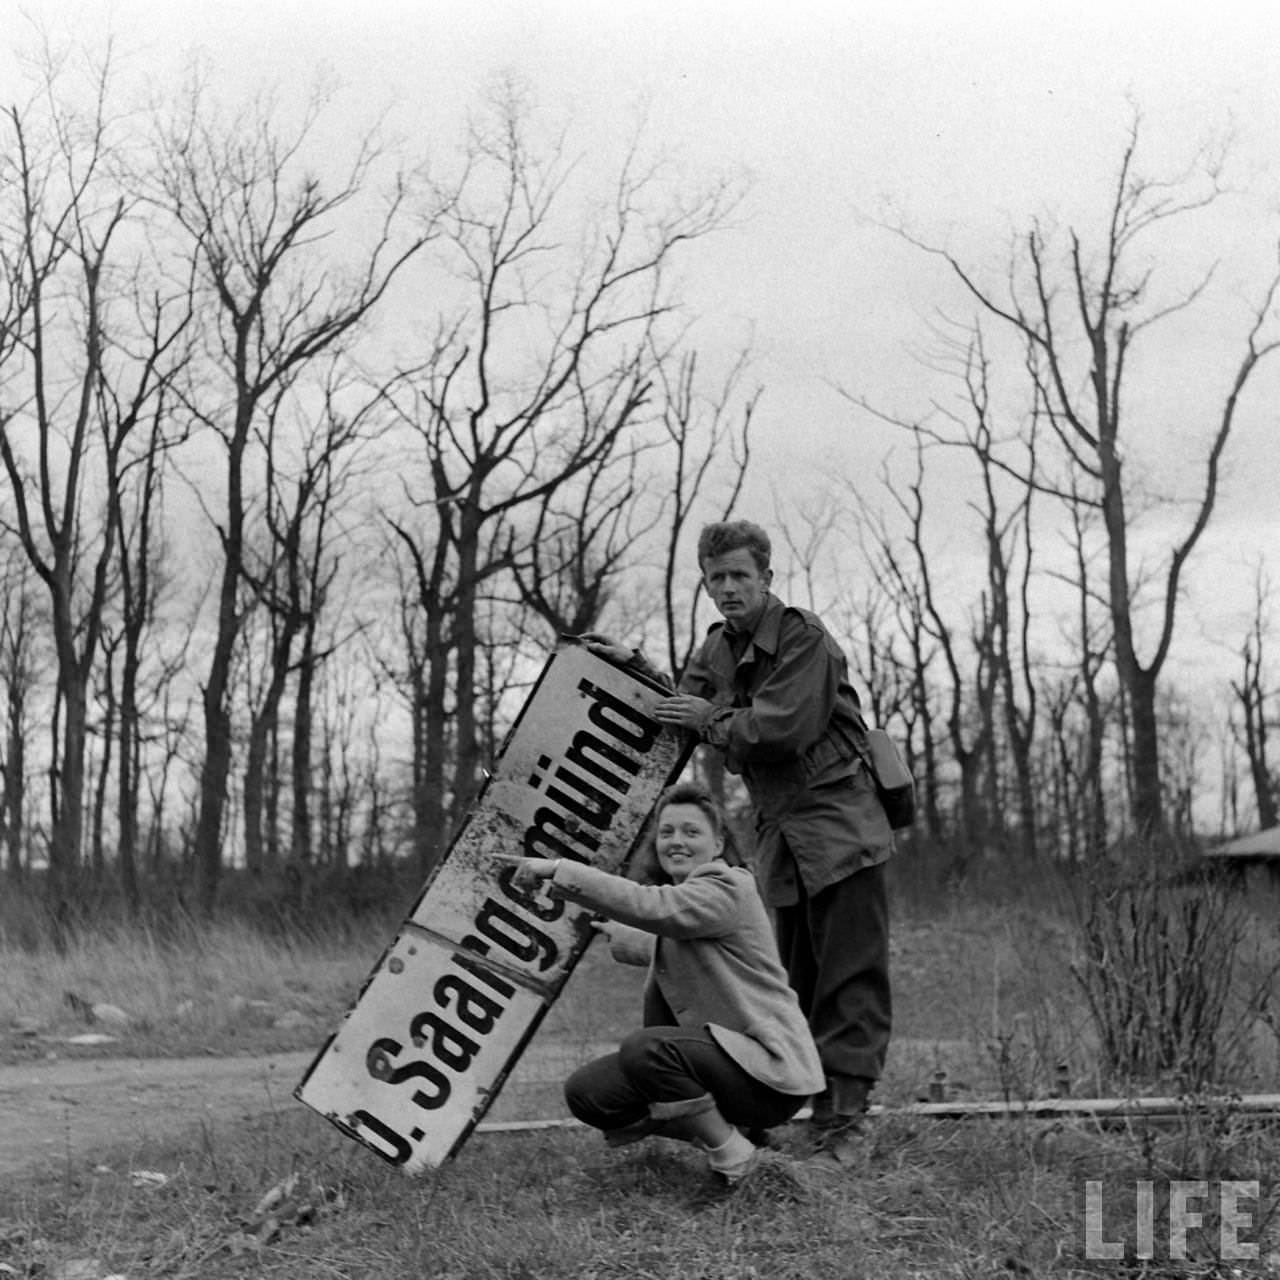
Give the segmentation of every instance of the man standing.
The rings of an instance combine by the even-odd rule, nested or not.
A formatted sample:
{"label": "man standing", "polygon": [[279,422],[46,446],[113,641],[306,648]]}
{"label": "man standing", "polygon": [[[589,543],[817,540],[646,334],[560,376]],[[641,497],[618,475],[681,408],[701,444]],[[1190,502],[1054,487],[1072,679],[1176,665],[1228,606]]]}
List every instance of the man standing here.
{"label": "man standing", "polygon": [[657,704],[655,714],[662,722],[688,730],[723,753],[727,769],[742,776],[756,812],[756,875],[766,904],[774,909],[780,954],[809,1021],[822,1060],[827,1087],[814,1099],[812,1120],[819,1147],[838,1160],[848,1158],[870,1094],[883,1069],[891,1027],[891,998],[888,967],[888,916],[884,864],[893,849],[892,833],[864,760],[866,727],[841,648],[814,614],[785,604],[771,593],[770,540],[762,528],[745,521],[710,524],[700,533],[698,557],[706,590],[722,615],[683,674],[675,694]]}

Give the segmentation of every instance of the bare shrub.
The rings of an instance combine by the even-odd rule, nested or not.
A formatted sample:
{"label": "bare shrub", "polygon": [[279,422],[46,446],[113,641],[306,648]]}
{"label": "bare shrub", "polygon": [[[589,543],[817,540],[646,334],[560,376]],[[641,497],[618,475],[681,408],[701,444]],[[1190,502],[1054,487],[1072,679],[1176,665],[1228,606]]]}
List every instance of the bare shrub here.
{"label": "bare shrub", "polygon": [[1100,1074],[1110,1082],[1126,1084],[1173,1078],[1181,1092],[1192,1092],[1217,1085],[1237,1062],[1246,1027],[1256,1016],[1269,982],[1258,986],[1251,974],[1242,993],[1237,977],[1249,929],[1249,914],[1237,896],[1221,883],[1188,873],[1177,850],[1150,846],[1132,854],[1093,867],[1078,897],[1080,950],[1070,969],[1082,990],[1097,1032]]}

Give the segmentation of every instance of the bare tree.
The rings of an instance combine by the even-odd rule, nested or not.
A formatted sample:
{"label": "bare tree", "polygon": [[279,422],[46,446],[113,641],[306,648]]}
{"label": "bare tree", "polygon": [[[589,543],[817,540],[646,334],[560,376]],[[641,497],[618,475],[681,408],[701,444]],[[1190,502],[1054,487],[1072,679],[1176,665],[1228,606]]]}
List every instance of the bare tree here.
{"label": "bare tree", "polygon": [[913,575],[919,586],[924,629],[940,655],[947,676],[945,721],[951,752],[960,776],[959,831],[952,858],[952,873],[961,877],[982,846],[992,814],[983,811],[981,784],[993,745],[998,672],[994,659],[990,610],[984,596],[976,616],[970,615],[970,651],[972,655],[972,676],[968,675],[971,664],[961,647],[960,629],[946,615],[936,586],[925,527],[924,479],[926,436],[919,428],[914,430],[916,470],[904,493],[886,478],[886,486],[907,521],[907,541],[913,561]]}
{"label": "bare tree", "polygon": [[332,448],[322,451],[322,482],[318,497],[310,549],[304,562],[305,596],[310,606],[305,612],[296,667],[298,678],[294,701],[290,772],[290,863],[303,867],[311,866],[314,856],[313,807],[313,744],[315,717],[315,683],[322,666],[361,624],[357,623],[334,629],[325,645],[319,643],[320,626],[330,604],[330,593],[341,566],[341,554],[333,545],[339,540],[333,529],[347,476],[336,452],[347,433],[358,429],[358,423],[330,411],[327,415]]}
{"label": "bare tree", "polygon": [[[947,342],[963,389],[963,410],[938,407],[944,426],[897,422],[914,435],[917,476],[908,502],[898,498],[899,507],[908,517],[923,610],[907,609],[907,620],[931,637],[950,672],[951,710],[947,720],[952,748],[961,771],[962,813],[966,844],[977,839],[975,800],[980,781],[989,837],[997,840],[1006,834],[1005,774],[1011,768],[1014,784],[1017,839],[1024,859],[1035,858],[1037,847],[1037,806],[1032,761],[1038,694],[1032,675],[1029,590],[1032,573],[1031,514],[1036,485],[1034,417],[1028,429],[1000,431],[992,399],[991,366],[980,325]],[[951,628],[943,620],[922,542],[925,509],[921,489],[927,447],[958,449],[976,466],[976,496],[967,504],[976,517],[983,550],[985,586],[971,615],[971,637],[978,666],[968,715],[978,721],[972,745],[965,745],[961,712],[964,701]],[[897,569],[898,598],[911,606],[905,573]],[[1008,459],[1010,449],[1019,451],[1016,465]],[[1012,498],[1006,491],[1010,478],[1014,480]],[[917,632],[912,650],[920,648]]]}
{"label": "bare tree", "polygon": [[[564,157],[562,138],[540,146],[531,139],[531,114],[515,85],[500,85],[489,116],[471,129],[463,180],[444,217],[446,264],[461,283],[460,312],[439,323],[427,354],[388,397],[401,423],[417,436],[423,459],[421,482],[406,480],[408,500],[428,516],[415,527],[396,519],[396,535],[411,564],[423,621],[418,715],[423,728],[419,860],[424,871],[434,865],[447,839],[442,805],[447,795],[456,814],[466,809],[478,784],[484,748],[477,706],[481,688],[478,622],[488,585],[530,559],[522,538],[556,494],[566,494],[626,451],[624,443],[652,398],[655,327],[672,309],[664,273],[676,250],[716,229],[729,205],[723,186],[684,204],[656,202],[655,175],[642,171],[635,147],[623,158],[607,204],[592,210],[584,240],[567,243],[577,211],[574,165]],[[446,771],[442,737],[447,720],[452,732],[452,771]]]}
{"label": "bare tree", "polygon": [[618,440],[625,457],[603,458],[574,484],[547,493],[536,509],[531,533],[518,539],[524,550],[518,550],[515,532],[511,532],[509,558],[519,598],[554,635],[575,635],[595,629],[612,596],[617,578],[632,561],[636,545],[654,526],[657,517],[640,514],[640,498],[644,482],[639,473],[640,450],[635,442]]}
{"label": "bare tree", "polygon": [[6,545],[4,559],[0,566],[0,684],[4,691],[4,725],[0,755],[0,839],[5,849],[4,866],[12,877],[21,878],[26,864],[25,849],[27,830],[28,742],[34,730],[34,697],[38,690],[37,675],[42,666],[40,647],[45,628],[30,564],[20,549]]}
{"label": "bare tree", "polygon": [[[0,232],[0,256],[9,285],[9,321],[0,357],[19,407],[0,417],[0,458],[12,497],[13,522],[26,555],[49,593],[59,689],[54,719],[61,731],[52,772],[49,892],[56,909],[62,911],[81,856],[89,690],[112,586],[119,525],[116,514],[130,439],[174,371],[173,355],[188,318],[181,299],[144,285],[146,252],[135,235],[136,198],[117,169],[118,145],[109,108],[110,58],[98,68],[86,108],[75,106],[73,87],[58,82],[55,59],[47,51],[38,101],[4,112],[7,137],[3,157],[7,209]],[[133,300],[137,325],[131,329],[118,302]],[[107,512],[95,528],[90,513],[104,506]]]}
{"label": "bare tree", "polygon": [[[749,352],[743,349],[718,387],[709,394],[699,382],[697,351],[682,354],[673,373],[670,360],[658,361],[658,370],[663,393],[661,422],[673,456],[666,473],[671,495],[664,521],[666,533],[662,559],[662,600],[666,657],[673,677],[677,679],[700,642],[694,623],[702,581],[697,576],[695,588],[686,594],[677,585],[692,569],[686,535],[689,523],[704,504],[711,503],[710,519],[727,520],[734,512],[745,484],[751,460],[751,428],[763,389],[743,390],[742,384],[749,366]],[[714,770],[722,763],[719,753],[702,753],[705,763]],[[713,481],[717,484],[714,498],[708,489]],[[679,601],[686,600],[680,617]]]}
{"label": "bare tree", "polygon": [[[846,394],[847,399],[912,436],[916,474],[905,491],[886,475],[885,485],[906,521],[911,568],[904,565],[883,529],[873,558],[880,563],[879,576],[908,623],[912,651],[923,661],[924,636],[941,657],[948,675],[947,733],[960,776],[960,842],[956,870],[961,873],[982,839],[1000,840],[1013,825],[1024,859],[1036,856],[1038,823],[1033,758],[1038,696],[1032,673],[1030,586],[1032,571],[1031,513],[1036,486],[1036,420],[1001,431],[992,393],[992,370],[980,324],[945,335],[945,369],[960,382],[962,409],[935,404],[936,424],[895,418],[863,399]],[[967,504],[977,517],[986,584],[969,613],[969,640],[974,661],[972,680],[966,674],[958,626],[947,618],[926,547],[924,481],[929,450],[959,451],[976,466],[975,497]],[[1017,823],[1005,822],[1007,775],[1012,773]],[[928,691],[920,687],[914,699],[917,719],[928,725]],[[929,817],[934,761],[926,759],[925,820],[933,831]]]}
{"label": "bare tree", "polygon": [[[263,697],[251,717],[244,776],[246,865],[255,872],[263,868],[264,809],[273,806],[280,780],[268,767],[268,752],[278,739],[282,703],[290,677],[296,676],[290,773],[290,863],[300,871],[312,862],[311,801],[312,696],[316,670],[331,650],[317,647],[317,635],[341,561],[336,525],[358,453],[365,440],[364,424],[378,397],[363,396],[360,403],[342,404],[353,385],[339,358],[327,370],[314,423],[297,423],[297,460],[280,436],[278,403],[264,414],[265,424],[258,432],[265,468],[263,545],[245,571],[255,595],[263,604],[269,618],[270,638]],[[275,825],[269,823],[267,848],[274,848]]]}
{"label": "bare tree", "polygon": [[[920,791],[923,827],[930,840],[940,844],[944,837],[940,779],[940,746],[935,726],[935,691],[930,678],[939,650],[931,635],[924,590],[909,552],[904,552],[885,519],[853,486],[859,545],[871,579],[862,613],[866,625],[868,668],[864,681],[872,699],[872,710],[880,727],[887,726],[892,713],[878,700],[881,683],[876,677],[876,669],[888,668],[894,685],[904,687],[904,698],[894,700],[895,709],[907,730],[904,741],[906,760]],[[885,602],[886,625],[878,625],[882,613],[876,602]],[[899,639],[907,652],[899,653]]]}
{"label": "bare tree", "polygon": [[[1077,660],[1073,691],[1084,714],[1083,749],[1075,774],[1077,792],[1081,803],[1081,852],[1091,860],[1103,854],[1108,842],[1105,761],[1108,718],[1099,680],[1110,650],[1110,627],[1100,628],[1094,620],[1095,610],[1107,608],[1105,599],[1099,600],[1093,585],[1087,534],[1093,508],[1076,492],[1068,504],[1071,526],[1071,544],[1074,563],[1072,581],[1076,594],[1076,646]],[[1063,745],[1061,760],[1067,788],[1071,788],[1071,762],[1075,757]]]}
{"label": "bare tree", "polygon": [[412,839],[420,875],[425,875],[435,865],[445,848],[448,806],[445,788],[450,727],[449,688],[449,656],[452,647],[451,618],[455,605],[449,579],[449,543],[437,530],[430,547],[424,548],[420,535],[406,525],[391,521],[397,543],[390,546],[388,558],[396,578],[396,613],[399,636],[399,662],[383,664],[394,685],[403,690],[409,707],[411,731],[410,788],[412,815]]}
{"label": "bare tree", "polygon": [[1254,612],[1250,630],[1241,647],[1241,677],[1231,685],[1242,721],[1240,727],[1261,830],[1280,824],[1280,789],[1269,752],[1270,730],[1275,727],[1274,717],[1268,713],[1268,703],[1280,703],[1280,692],[1267,688],[1264,646],[1267,636],[1266,615],[1270,592],[1259,568],[1255,581]]}
{"label": "bare tree", "polygon": [[[139,906],[139,776],[143,767],[145,702],[155,700],[155,685],[174,679],[177,664],[153,641],[165,579],[164,483],[169,452],[182,442],[181,426],[173,415],[172,383],[190,356],[185,341],[190,326],[189,296],[169,300],[172,335],[166,344],[161,326],[166,314],[155,296],[145,299],[136,316],[135,331],[146,335],[150,359],[166,358],[166,368],[153,397],[123,400],[114,386],[104,380],[99,389],[99,415],[109,435],[125,435],[131,444],[107,497],[107,518],[114,527],[117,553],[114,619],[107,619],[106,666],[102,680],[110,719],[118,725],[118,763],[116,767],[116,858],[126,905],[135,912]],[[119,687],[115,685],[112,655],[118,651],[120,663]],[[111,748],[104,733],[104,779]],[[97,801],[100,812],[105,802],[105,789]],[[150,667],[152,688],[143,687]]]}
{"label": "bare tree", "polygon": [[[319,784],[316,790],[316,863],[334,870],[347,868],[359,852],[359,863],[367,868],[380,867],[410,844],[396,825],[410,807],[397,798],[404,793],[398,784],[397,771],[387,757],[385,726],[389,700],[385,676],[377,659],[324,664],[317,671],[316,698],[319,730]],[[360,638],[367,645],[369,638],[367,631]]]}
{"label": "bare tree", "polygon": [[212,909],[221,877],[223,820],[232,755],[231,672],[245,615],[258,601],[246,567],[246,540],[257,475],[250,461],[254,429],[267,407],[289,391],[312,362],[358,329],[405,265],[431,236],[430,221],[409,226],[404,185],[397,176],[380,211],[364,212],[369,235],[345,265],[323,257],[317,246],[359,209],[383,157],[374,137],[366,135],[344,173],[327,185],[307,163],[323,103],[314,98],[300,122],[289,128],[269,101],[259,101],[231,120],[220,119],[198,79],[160,123],[157,206],[174,219],[184,243],[206,329],[206,362],[188,389],[187,410],[221,451],[223,508],[216,520],[221,553],[214,642],[203,691],[205,750],[195,839],[202,907]]}
{"label": "bare tree", "polygon": [[[969,414],[962,428],[969,451],[978,467],[982,499],[977,508],[984,538],[992,658],[1002,706],[1004,734],[1015,779],[1020,850],[1025,860],[1035,859],[1037,848],[1037,803],[1032,761],[1037,719],[1037,694],[1029,632],[1031,620],[1029,589],[1032,573],[1032,509],[1036,488],[1036,418],[1019,441],[1025,453],[1016,470],[1026,481],[1007,510],[997,481],[1015,469],[1002,458],[991,401],[990,366],[980,325],[975,327],[964,357],[964,375]],[[998,763],[993,757],[992,776],[997,773]]]}
{"label": "bare tree", "polygon": [[[1036,355],[1029,363],[1050,423],[1071,464],[1091,480],[1102,513],[1108,548],[1108,595],[1116,666],[1131,719],[1132,817],[1139,832],[1159,829],[1163,823],[1156,686],[1172,645],[1182,572],[1214,514],[1222,458],[1231,435],[1241,398],[1261,364],[1280,346],[1280,339],[1270,335],[1280,273],[1271,277],[1242,341],[1242,352],[1215,423],[1208,428],[1200,491],[1188,529],[1173,545],[1166,562],[1158,631],[1150,657],[1142,659],[1135,627],[1136,585],[1130,550],[1132,479],[1126,474],[1124,441],[1129,432],[1127,381],[1139,344],[1161,321],[1190,307],[1203,295],[1213,272],[1171,300],[1157,299],[1147,243],[1157,230],[1209,206],[1220,194],[1218,165],[1210,158],[1195,183],[1191,175],[1170,183],[1141,175],[1137,163],[1139,123],[1134,121],[1119,167],[1106,222],[1095,245],[1074,230],[1068,231],[1066,250],[1059,258],[1048,232],[1037,223],[1020,241],[1010,268],[1007,297],[984,285],[950,253],[942,254],[959,280],[981,307],[1011,327]],[[1073,358],[1078,348],[1087,355],[1087,367],[1078,369]]]}

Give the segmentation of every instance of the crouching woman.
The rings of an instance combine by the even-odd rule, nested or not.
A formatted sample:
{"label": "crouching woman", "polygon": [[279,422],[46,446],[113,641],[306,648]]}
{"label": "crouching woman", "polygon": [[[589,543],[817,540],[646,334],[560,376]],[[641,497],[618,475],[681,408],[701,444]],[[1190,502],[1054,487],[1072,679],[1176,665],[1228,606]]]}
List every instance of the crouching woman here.
{"label": "crouching woman", "polygon": [[751,873],[726,852],[725,818],[708,792],[695,784],[680,784],[666,791],[656,806],[649,883],[640,883],[568,860],[520,859],[517,880],[549,880],[548,890],[606,917],[597,927],[607,937],[615,960],[648,965],[642,1028],[626,1036],[617,1051],[579,1068],[565,1083],[566,1100],[574,1117],[601,1130],[609,1144],[619,1146],[656,1134],[686,1141],[706,1149],[712,1170],[733,1184],[755,1164],[757,1149],[746,1133],[787,1122],[825,1082],[818,1052],[778,956],[772,928]]}

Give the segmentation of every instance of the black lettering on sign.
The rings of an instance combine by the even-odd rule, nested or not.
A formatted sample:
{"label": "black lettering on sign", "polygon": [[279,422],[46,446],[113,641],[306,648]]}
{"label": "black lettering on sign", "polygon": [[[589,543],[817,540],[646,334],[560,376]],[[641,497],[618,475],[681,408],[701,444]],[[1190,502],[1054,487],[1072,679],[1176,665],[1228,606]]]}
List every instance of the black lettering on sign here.
{"label": "black lettering on sign", "polygon": [[[405,1047],[389,1036],[374,1041],[365,1057],[369,1075],[390,1085],[412,1084],[412,1102],[425,1110],[438,1110],[449,1101],[454,1080],[468,1072],[516,994],[516,985],[488,967],[483,958],[499,954],[544,973],[561,959],[556,939],[539,925],[559,920],[567,908],[564,901],[547,895],[545,887],[525,891],[514,884],[514,869],[504,869],[498,876],[499,897],[485,897],[474,918],[473,928],[450,957],[457,970],[438,977],[431,990],[432,1009],[419,1012],[410,1020],[409,1035],[423,1059],[397,1062]],[[528,783],[543,798],[521,840],[525,855],[589,861],[600,847],[661,731],[661,725],[630,703],[585,678],[576,687],[588,701],[587,716],[591,726],[576,732],[560,760],[549,754],[540,756]],[[370,1144],[394,1164],[405,1164],[424,1131],[414,1127],[406,1138],[368,1111],[357,1111],[350,1120],[373,1137]]]}
{"label": "black lettering on sign", "polygon": [[445,975],[437,981],[433,990],[433,997],[440,1008],[453,1010],[461,1023],[482,1036],[492,1031],[504,1007],[500,1001],[478,990],[464,979],[454,975]]}
{"label": "black lettering on sign", "polygon": [[413,1042],[420,1047],[426,1047],[435,1059],[451,1070],[461,1073],[467,1070],[479,1048],[477,1042],[459,1031],[436,1013],[420,1013],[411,1021],[410,1032]]}
{"label": "black lettering on sign", "polygon": [[[563,857],[583,861],[588,859],[590,854],[599,848],[599,838],[591,832],[583,831],[579,821],[548,806],[542,806],[535,812],[533,822],[525,832],[522,843],[525,857]],[[554,832],[557,827],[560,834]]]}
{"label": "black lettering on sign", "polygon": [[486,898],[475,918],[475,930],[489,941],[520,961],[528,963],[537,960],[539,970],[546,970],[558,959],[558,950],[554,939],[509,908],[491,898]]}
{"label": "black lettering on sign", "polygon": [[578,685],[578,690],[596,701],[588,710],[588,719],[601,730],[625,745],[642,754],[650,750],[661,731],[661,724],[628,703],[590,681],[583,678]]}
{"label": "black lettering on sign", "polygon": [[[618,802],[609,798],[600,789],[588,782],[565,765],[560,765],[555,771],[554,780],[565,784],[578,794],[572,795],[562,786],[546,785],[546,793],[548,797],[577,818],[600,830],[606,830],[618,808]],[[529,780],[530,786],[537,788],[544,785],[544,774],[549,773],[552,763],[551,757],[543,755],[538,761],[537,770]],[[621,779],[610,775],[614,788],[625,792],[629,785]]]}
{"label": "black lettering on sign", "polygon": [[[404,1047],[393,1038],[380,1038],[371,1045],[365,1060],[370,1076],[393,1086],[409,1081],[426,1081],[431,1089],[417,1088],[412,1096],[415,1104],[429,1111],[441,1108],[451,1095],[452,1083],[445,1070],[465,1074],[481,1047],[479,1039],[467,1034],[436,1012],[421,1012],[410,1023],[411,1041],[435,1061],[411,1061],[397,1066],[395,1062]],[[476,957],[488,951],[487,943],[469,935],[451,958],[455,965],[489,989],[484,991],[461,975],[446,974],[437,979],[431,995],[438,1008],[453,1012],[460,1023],[480,1038],[493,1031],[506,1007],[499,997],[510,998],[517,990],[510,982],[481,965]],[[404,1164],[412,1155],[412,1144],[369,1111],[355,1111],[352,1122],[363,1126],[379,1139],[369,1144],[393,1164]],[[546,937],[535,930],[523,939],[503,936],[502,946],[512,942],[532,957],[545,950]],[[424,1136],[418,1128],[409,1135],[415,1141]]]}
{"label": "black lettering on sign", "polygon": [[[377,1138],[386,1143],[389,1150],[377,1150],[380,1155],[394,1165],[401,1165],[407,1162],[412,1154],[412,1147],[408,1141],[378,1118],[366,1110],[361,1109],[354,1112],[351,1118],[352,1126],[371,1131]],[[373,1146],[378,1149],[378,1144],[374,1142]]]}
{"label": "black lettering on sign", "polygon": [[564,914],[565,904],[564,899],[553,899],[545,896],[545,889],[541,887],[526,890],[517,886],[515,882],[515,868],[509,867],[499,872],[498,883],[504,897],[543,921],[552,922]]}
{"label": "black lettering on sign", "polygon": [[556,763],[550,755],[541,755],[527,784],[544,795],[549,803],[538,807],[521,843],[524,854],[531,857],[562,857],[587,862],[600,847],[602,833],[607,832],[642,765],[640,757],[651,749],[661,730],[660,724],[593,682],[581,679],[577,690],[592,700],[587,713],[599,734],[586,729],[576,732],[562,762]]}
{"label": "black lettering on sign", "polygon": [[630,785],[618,777],[618,771],[634,777],[640,771],[640,762],[586,730],[580,730],[574,737],[565,755],[566,761],[574,767],[590,773],[618,791],[626,792]]}
{"label": "black lettering on sign", "polygon": [[428,1110],[434,1110],[444,1105],[451,1091],[451,1082],[441,1071],[430,1063],[413,1061],[396,1068],[391,1060],[402,1052],[403,1046],[391,1038],[379,1038],[370,1048],[366,1056],[366,1066],[370,1075],[388,1084],[397,1085],[411,1079],[426,1080],[432,1087],[431,1093],[419,1088],[414,1091],[412,1098],[416,1105]]}

